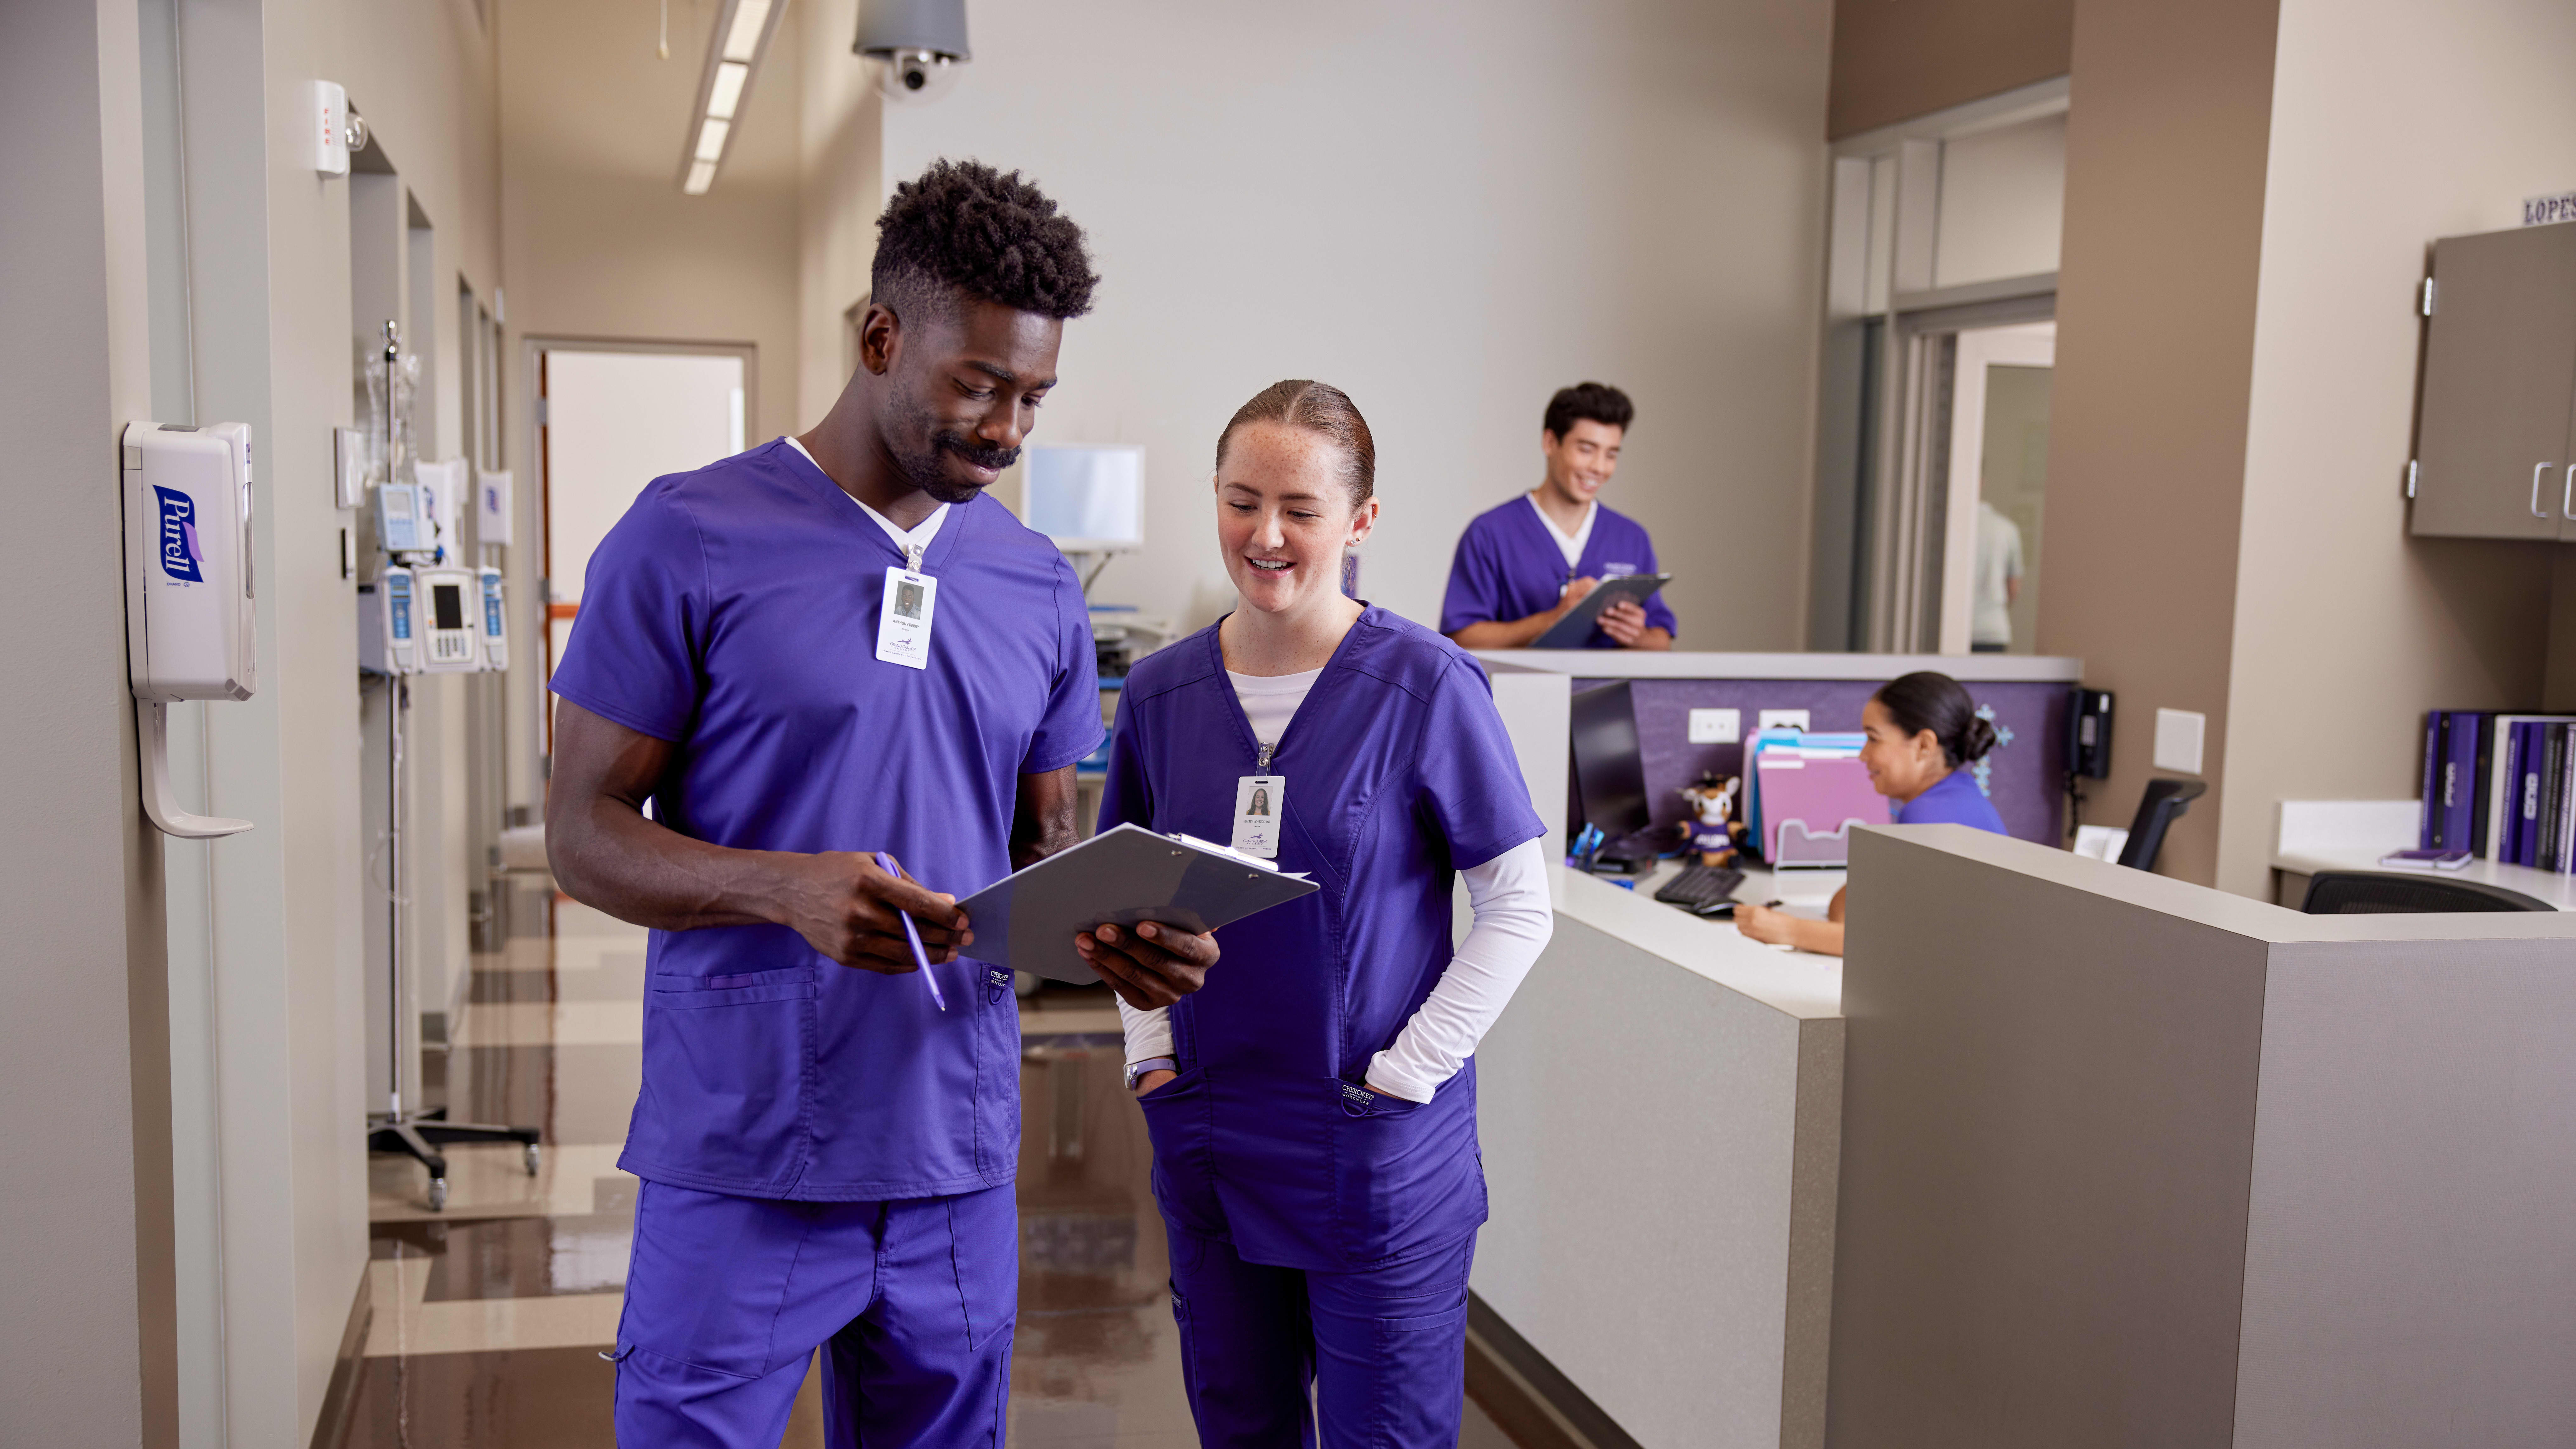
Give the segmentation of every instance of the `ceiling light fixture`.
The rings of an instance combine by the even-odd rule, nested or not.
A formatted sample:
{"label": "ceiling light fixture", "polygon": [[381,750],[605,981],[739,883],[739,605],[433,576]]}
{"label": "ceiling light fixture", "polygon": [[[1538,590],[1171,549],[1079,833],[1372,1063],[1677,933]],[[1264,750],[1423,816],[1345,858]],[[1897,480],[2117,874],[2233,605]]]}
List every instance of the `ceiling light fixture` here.
{"label": "ceiling light fixture", "polygon": [[753,73],[766,51],[785,5],[782,0],[725,0],[713,32],[680,171],[682,190],[690,196],[706,194],[728,154],[734,128]]}

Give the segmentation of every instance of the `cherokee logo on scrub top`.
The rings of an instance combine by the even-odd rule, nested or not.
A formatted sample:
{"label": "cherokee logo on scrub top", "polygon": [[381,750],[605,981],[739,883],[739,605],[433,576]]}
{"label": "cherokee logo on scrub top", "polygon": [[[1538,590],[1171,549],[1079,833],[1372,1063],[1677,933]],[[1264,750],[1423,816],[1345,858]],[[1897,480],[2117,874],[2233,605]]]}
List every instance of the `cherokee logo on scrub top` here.
{"label": "cherokee logo on scrub top", "polygon": [[155,485],[159,509],[159,547],[161,564],[168,576],[181,582],[200,583],[204,581],[199,565],[204,556],[196,535],[193,499],[185,493]]}

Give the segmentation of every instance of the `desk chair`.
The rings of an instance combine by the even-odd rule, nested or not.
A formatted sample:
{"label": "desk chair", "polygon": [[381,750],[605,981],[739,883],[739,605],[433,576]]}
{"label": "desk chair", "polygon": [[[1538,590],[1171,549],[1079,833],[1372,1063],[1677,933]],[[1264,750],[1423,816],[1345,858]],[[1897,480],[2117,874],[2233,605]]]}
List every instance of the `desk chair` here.
{"label": "desk chair", "polygon": [[2555,907],[2527,895],[2483,882],[2412,874],[2353,872],[2321,872],[2314,875],[2301,909],[2308,914],[2430,913],[2548,911]]}
{"label": "desk chair", "polygon": [[2204,781],[2160,778],[2149,780],[2117,863],[2123,866],[2152,871],[2169,825],[2186,811],[2189,803],[2207,792]]}

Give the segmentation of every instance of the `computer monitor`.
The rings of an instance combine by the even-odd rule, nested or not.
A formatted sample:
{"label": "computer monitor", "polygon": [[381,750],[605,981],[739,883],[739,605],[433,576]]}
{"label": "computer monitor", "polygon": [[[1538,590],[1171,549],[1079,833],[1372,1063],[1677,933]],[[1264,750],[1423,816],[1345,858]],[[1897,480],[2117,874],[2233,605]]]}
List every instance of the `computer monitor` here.
{"label": "computer monitor", "polygon": [[1577,829],[1583,824],[1595,826],[1614,842],[1651,826],[1651,814],[1630,683],[1621,681],[1574,693],[1571,700],[1572,771],[1580,813]]}
{"label": "computer monitor", "polygon": [[1124,552],[1142,547],[1143,475],[1141,446],[1029,445],[1025,449],[1025,522],[1068,554]]}

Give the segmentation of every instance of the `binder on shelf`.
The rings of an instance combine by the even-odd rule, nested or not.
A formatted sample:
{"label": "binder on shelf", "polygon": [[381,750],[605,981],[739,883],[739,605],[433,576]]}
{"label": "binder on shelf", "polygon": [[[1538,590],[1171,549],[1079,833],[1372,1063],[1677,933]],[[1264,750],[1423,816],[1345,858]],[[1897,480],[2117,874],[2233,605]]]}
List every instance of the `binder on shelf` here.
{"label": "binder on shelf", "polygon": [[2445,755],[2444,729],[2448,718],[2446,711],[2431,711],[2426,715],[2421,786],[2420,793],[2419,849],[2440,849],[2439,811],[2441,765]]}

